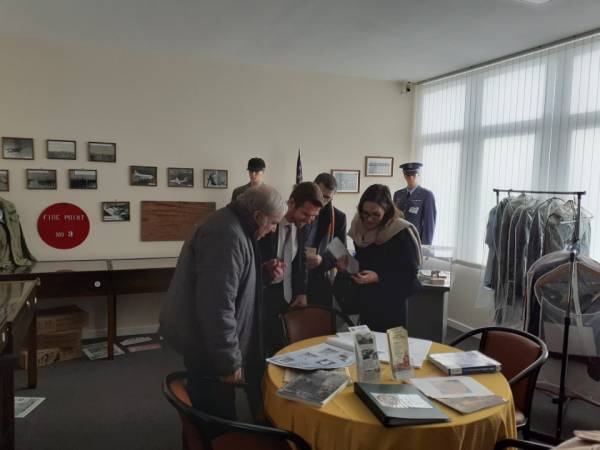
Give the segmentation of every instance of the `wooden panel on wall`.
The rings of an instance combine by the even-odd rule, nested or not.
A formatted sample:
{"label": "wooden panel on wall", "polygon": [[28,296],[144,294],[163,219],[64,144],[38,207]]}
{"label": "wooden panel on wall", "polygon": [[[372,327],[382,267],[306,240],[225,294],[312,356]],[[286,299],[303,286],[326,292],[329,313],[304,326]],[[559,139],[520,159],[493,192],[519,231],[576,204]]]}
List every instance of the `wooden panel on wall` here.
{"label": "wooden panel on wall", "polygon": [[204,222],[209,215],[216,210],[216,202],[191,202],[169,201],[141,201],[141,241],[175,241],[187,239],[197,224]]}

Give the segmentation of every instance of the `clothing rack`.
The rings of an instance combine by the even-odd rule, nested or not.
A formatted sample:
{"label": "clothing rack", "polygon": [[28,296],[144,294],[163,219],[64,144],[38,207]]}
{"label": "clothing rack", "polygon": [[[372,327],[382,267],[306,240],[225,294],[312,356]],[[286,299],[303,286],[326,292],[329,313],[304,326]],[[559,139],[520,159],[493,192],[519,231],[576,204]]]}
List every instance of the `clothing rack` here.
{"label": "clothing rack", "polygon": [[566,377],[568,358],[568,352],[569,334],[571,321],[570,312],[573,300],[573,277],[576,272],[576,262],[579,251],[579,241],[581,217],[581,200],[586,191],[551,191],[529,190],[499,189],[495,188],[493,190],[496,194],[496,204],[499,205],[500,192],[506,192],[510,197],[510,193],[529,194],[558,195],[577,195],[577,209],[574,233],[570,251],[570,263],[569,282],[567,307],[565,312],[564,323],[563,342],[561,360],[561,367],[559,389],[558,397],[553,400],[558,406],[556,428],[556,434],[553,436],[531,431],[531,435],[540,439],[545,439],[557,444],[561,441],[564,405],[567,398],[566,391]]}

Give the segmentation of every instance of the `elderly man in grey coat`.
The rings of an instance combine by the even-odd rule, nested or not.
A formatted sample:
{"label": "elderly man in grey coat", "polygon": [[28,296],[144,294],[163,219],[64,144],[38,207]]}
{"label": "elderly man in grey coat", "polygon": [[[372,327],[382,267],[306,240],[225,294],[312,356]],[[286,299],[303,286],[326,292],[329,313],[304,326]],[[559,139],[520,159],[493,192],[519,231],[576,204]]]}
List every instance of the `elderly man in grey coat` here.
{"label": "elderly man in grey coat", "polygon": [[235,419],[235,393],[233,384],[245,379],[249,385],[249,399],[254,410],[258,405],[261,367],[264,363],[260,349],[260,304],[262,295],[261,264],[256,242],[274,230],[285,212],[285,203],[274,188],[263,185],[247,190],[232,203],[212,214],[205,223],[199,226],[191,237],[183,246],[160,316],[160,331],[167,343],[183,355],[188,374],[187,390],[195,408],[226,418]]}

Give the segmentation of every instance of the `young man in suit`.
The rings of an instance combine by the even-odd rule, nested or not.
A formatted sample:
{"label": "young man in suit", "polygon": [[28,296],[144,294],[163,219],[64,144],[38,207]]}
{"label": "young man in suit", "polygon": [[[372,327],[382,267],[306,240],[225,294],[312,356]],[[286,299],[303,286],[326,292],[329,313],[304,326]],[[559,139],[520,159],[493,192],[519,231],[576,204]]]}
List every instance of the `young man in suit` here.
{"label": "young man in suit", "polygon": [[332,307],[332,277],[337,260],[326,250],[330,242],[336,237],[346,246],[346,229],[347,223],[345,214],[333,206],[332,200],[337,188],[337,183],[334,177],[328,173],[320,173],[313,182],[318,185],[323,195],[325,204],[316,220],[311,226],[307,247],[307,265],[309,269],[308,288],[308,303],[311,304]]}
{"label": "young man in suit", "polygon": [[324,204],[323,196],[318,186],[311,182],[304,182],[296,185],[289,198],[287,211],[274,233],[267,236],[259,242],[260,252],[262,257],[265,288],[263,304],[263,339],[265,352],[270,356],[284,346],[284,341],[281,326],[278,315],[291,307],[307,305],[307,283],[308,273],[305,250],[310,224],[315,220]]}
{"label": "young man in suit", "polygon": [[434,194],[429,190],[422,187],[418,184],[419,171],[423,163],[414,162],[400,165],[407,185],[407,187],[399,190],[394,193],[393,201],[396,205],[404,214],[404,218],[410,222],[418,229],[422,245],[431,245],[434,234],[437,214]]}

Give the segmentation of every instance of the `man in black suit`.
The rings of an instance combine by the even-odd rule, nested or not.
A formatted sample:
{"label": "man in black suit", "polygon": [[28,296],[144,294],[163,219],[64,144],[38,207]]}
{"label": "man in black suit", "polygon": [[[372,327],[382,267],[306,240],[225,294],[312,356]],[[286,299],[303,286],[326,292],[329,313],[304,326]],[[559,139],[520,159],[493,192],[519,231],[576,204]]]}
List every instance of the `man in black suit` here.
{"label": "man in black suit", "polygon": [[284,346],[284,342],[281,325],[278,316],[290,307],[303,306],[307,305],[307,283],[308,273],[305,248],[311,223],[315,220],[324,204],[323,196],[318,186],[311,182],[304,182],[296,185],[290,196],[286,214],[273,233],[259,241],[260,252],[262,258],[265,287],[263,299],[263,311],[262,322],[264,350],[270,356]]}
{"label": "man in black suit", "polygon": [[332,200],[337,188],[337,183],[334,177],[328,173],[320,173],[313,182],[318,185],[323,195],[325,205],[321,210],[318,217],[312,225],[309,234],[307,246],[307,265],[309,269],[308,288],[308,303],[311,304],[332,307],[332,279],[335,274],[336,259],[326,249],[330,242],[337,237],[346,246],[346,228],[347,224],[345,214],[333,206]]}

